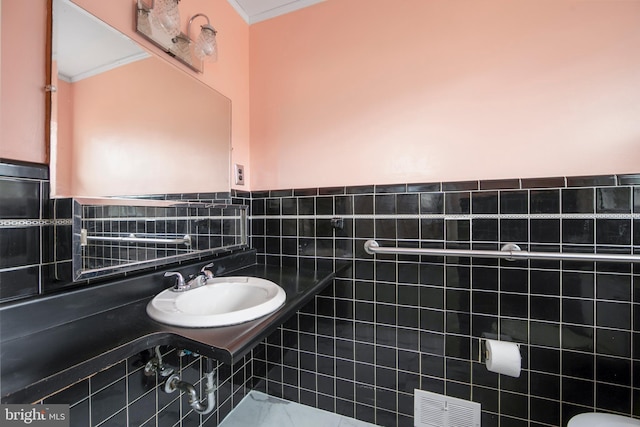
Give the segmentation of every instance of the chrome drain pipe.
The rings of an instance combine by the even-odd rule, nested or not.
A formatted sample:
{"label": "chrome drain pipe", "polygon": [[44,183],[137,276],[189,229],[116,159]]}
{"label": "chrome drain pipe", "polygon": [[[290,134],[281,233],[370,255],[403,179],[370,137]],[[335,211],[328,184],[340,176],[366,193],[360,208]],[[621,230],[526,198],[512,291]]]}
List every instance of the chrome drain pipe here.
{"label": "chrome drain pipe", "polygon": [[215,372],[213,371],[205,373],[206,382],[205,387],[205,398],[201,400],[198,397],[197,392],[193,384],[181,380],[179,375],[175,374],[171,375],[166,381],[164,391],[168,393],[172,393],[177,390],[184,392],[188,397],[188,402],[195,412],[202,414],[208,414],[214,409],[216,404],[215,399],[215,388],[214,384],[215,380]]}

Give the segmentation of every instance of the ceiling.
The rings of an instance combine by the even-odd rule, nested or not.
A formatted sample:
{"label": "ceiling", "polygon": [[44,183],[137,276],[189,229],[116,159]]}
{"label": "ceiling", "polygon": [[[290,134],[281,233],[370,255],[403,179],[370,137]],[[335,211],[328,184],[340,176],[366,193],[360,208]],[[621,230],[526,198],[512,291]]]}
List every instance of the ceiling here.
{"label": "ceiling", "polygon": [[319,3],[325,0],[227,0],[247,23],[251,24],[262,21]]}

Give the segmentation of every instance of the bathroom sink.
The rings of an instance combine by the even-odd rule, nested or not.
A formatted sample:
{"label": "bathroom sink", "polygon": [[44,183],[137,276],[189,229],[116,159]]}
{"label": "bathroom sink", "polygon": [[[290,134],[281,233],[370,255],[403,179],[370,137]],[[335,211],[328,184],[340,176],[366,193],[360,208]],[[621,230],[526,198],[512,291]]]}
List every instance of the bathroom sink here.
{"label": "bathroom sink", "polygon": [[286,297],[285,291],[275,283],[264,279],[252,277],[224,277],[208,279],[205,285],[182,292],[176,292],[171,289],[166,289],[154,297],[147,305],[147,314],[153,319],[169,325],[185,327],[212,327],[233,325],[253,320],[271,313],[275,311],[284,304]]}

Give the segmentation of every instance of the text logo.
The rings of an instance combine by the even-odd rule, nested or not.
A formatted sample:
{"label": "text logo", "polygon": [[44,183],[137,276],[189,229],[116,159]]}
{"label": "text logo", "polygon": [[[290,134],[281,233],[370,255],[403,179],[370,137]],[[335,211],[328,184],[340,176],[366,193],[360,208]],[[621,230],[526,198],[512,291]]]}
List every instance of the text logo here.
{"label": "text logo", "polygon": [[41,427],[69,427],[69,405],[63,405],[59,404],[51,405],[29,405],[7,404],[5,405],[0,405],[0,427],[28,426]]}

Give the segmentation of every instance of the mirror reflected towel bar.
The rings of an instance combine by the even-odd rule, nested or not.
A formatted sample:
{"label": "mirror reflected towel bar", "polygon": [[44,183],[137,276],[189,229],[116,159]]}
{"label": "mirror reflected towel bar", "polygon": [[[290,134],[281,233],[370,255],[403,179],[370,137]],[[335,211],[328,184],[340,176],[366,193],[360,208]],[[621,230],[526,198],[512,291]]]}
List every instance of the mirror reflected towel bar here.
{"label": "mirror reflected towel bar", "polygon": [[81,229],[81,245],[86,246],[89,241],[119,242],[122,243],[135,243],[158,244],[171,244],[178,245],[183,244],[188,247],[191,246],[191,236],[187,235],[181,238],[170,239],[166,238],[157,238],[139,237],[132,233],[127,236],[122,237],[100,236],[89,236],[86,229]]}
{"label": "mirror reflected towel bar", "polygon": [[521,250],[519,246],[514,244],[505,244],[500,251],[484,250],[442,249],[414,248],[388,247],[382,247],[374,240],[367,240],[364,245],[365,251],[369,254],[424,255],[437,256],[480,257],[487,258],[503,258],[511,261],[519,259],[565,260],[586,261],[623,262],[640,262],[640,255],[622,254],[569,253],[547,252],[531,252]]}

